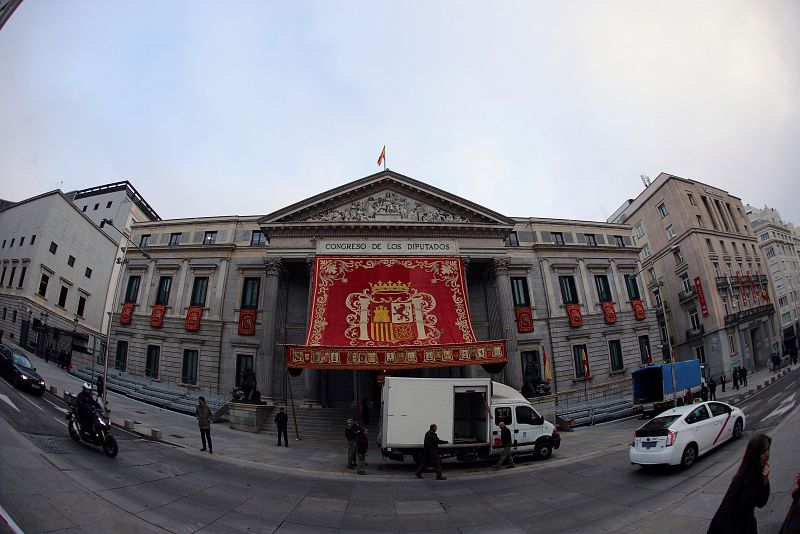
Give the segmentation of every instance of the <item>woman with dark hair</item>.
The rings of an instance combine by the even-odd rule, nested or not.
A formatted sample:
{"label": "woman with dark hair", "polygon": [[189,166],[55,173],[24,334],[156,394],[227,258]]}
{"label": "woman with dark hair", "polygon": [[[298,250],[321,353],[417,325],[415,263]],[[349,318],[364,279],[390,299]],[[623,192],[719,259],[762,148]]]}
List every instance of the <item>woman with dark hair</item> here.
{"label": "woman with dark hair", "polygon": [[769,461],[771,438],[763,434],[758,434],[751,439],[746,448],[742,462],[727,491],[719,508],[713,518],[707,534],[757,534],[757,525],[754,513],[756,507],[764,507],[770,494],[769,477],[770,468]]}

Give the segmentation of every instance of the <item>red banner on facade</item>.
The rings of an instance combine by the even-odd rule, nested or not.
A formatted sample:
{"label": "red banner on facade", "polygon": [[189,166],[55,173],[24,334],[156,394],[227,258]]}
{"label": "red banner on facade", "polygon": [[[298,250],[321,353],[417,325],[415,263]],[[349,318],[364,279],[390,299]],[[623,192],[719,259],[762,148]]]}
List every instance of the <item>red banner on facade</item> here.
{"label": "red banner on facade", "polygon": [[297,368],[310,367],[343,369],[400,368],[499,363],[506,361],[504,341],[479,342],[476,338],[470,320],[462,262],[457,257],[390,257],[380,256],[358,257],[319,256],[315,260],[311,313],[305,346],[287,347],[287,366]]}
{"label": "red banner on facade", "polygon": [[185,320],[185,330],[195,332],[199,331],[200,327],[203,310],[203,306],[192,306],[188,308],[187,313]]}
{"label": "red banner on facade", "polygon": [[700,277],[694,277],[694,283],[699,302],[701,307],[701,311],[703,316],[708,316],[709,312],[707,306],[701,281]]}
{"label": "red banner on facade", "polygon": [[155,304],[151,311],[150,322],[150,326],[153,327],[160,328],[163,324],[163,319],[165,314],[165,310],[166,306],[163,304]]}
{"label": "red banner on facade", "polygon": [[602,302],[602,306],[605,320],[606,324],[614,324],[617,320],[617,316],[614,304],[613,302]]}
{"label": "red banner on facade", "polygon": [[257,315],[257,309],[240,309],[238,331],[238,335],[255,335],[255,327]]}
{"label": "red banner on facade", "polygon": [[579,304],[566,304],[566,309],[569,321],[571,327],[578,327],[582,326],[582,316],[580,306]]}
{"label": "red banner on facade", "polygon": [[644,320],[646,317],[646,311],[644,306],[641,300],[635,299],[630,301],[634,312],[635,320]]}
{"label": "red banner on facade", "polygon": [[743,306],[747,306],[748,302],[747,293],[744,281],[740,271],[737,271],[737,275],[740,285],[740,290],[742,298],[743,304]]}
{"label": "red banner on facade", "polygon": [[523,307],[515,307],[515,312],[517,327],[519,333],[527,333],[534,332],[534,326],[532,310],[530,307],[521,306]]}
{"label": "red banner on facade", "polygon": [[751,290],[751,295],[752,301],[754,305],[757,303],[757,296],[758,294],[753,281],[750,271],[747,271],[747,277],[748,277]]}
{"label": "red banner on facade", "polygon": [[132,316],[134,308],[134,303],[124,303],[120,315],[120,324],[126,325],[130,324],[132,320]]}

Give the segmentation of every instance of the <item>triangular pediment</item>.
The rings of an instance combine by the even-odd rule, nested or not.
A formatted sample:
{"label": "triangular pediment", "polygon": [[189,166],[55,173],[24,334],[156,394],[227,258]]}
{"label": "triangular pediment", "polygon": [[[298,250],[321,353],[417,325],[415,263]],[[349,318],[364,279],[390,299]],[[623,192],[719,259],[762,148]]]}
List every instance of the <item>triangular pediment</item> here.
{"label": "triangular pediment", "polygon": [[513,220],[479,205],[424,183],[388,170],[328,191],[292,205],[265,216],[258,222],[264,227],[278,228],[286,225],[294,227],[306,225],[349,224],[361,226],[394,224],[407,226],[430,225],[444,225],[488,227],[513,227]]}

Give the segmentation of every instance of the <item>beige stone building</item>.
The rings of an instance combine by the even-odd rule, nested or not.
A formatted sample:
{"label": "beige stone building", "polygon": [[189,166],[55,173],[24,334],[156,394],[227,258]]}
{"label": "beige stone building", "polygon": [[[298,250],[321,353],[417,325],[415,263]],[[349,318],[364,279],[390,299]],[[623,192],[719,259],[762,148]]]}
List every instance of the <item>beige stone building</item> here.
{"label": "beige stone building", "polygon": [[668,358],[670,344],[677,359],[699,358],[705,365],[706,373],[717,378],[723,372],[730,381],[730,369],[744,366],[750,370],[767,365],[770,355],[779,349],[780,334],[775,325],[775,309],[766,271],[767,267],[760,253],[755,235],[740,199],[718,188],[693,180],[662,173],[635,199],[628,200],[609,220],[632,225],[635,244],[641,248],[641,259],[645,272],[649,298],[658,307],[662,333],[663,355]]}

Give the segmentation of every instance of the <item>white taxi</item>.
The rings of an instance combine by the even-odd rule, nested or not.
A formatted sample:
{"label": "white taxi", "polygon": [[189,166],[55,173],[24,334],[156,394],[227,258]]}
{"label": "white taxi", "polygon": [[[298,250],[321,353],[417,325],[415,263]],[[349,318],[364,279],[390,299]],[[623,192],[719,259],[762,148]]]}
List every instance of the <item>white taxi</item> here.
{"label": "white taxi", "polygon": [[745,426],[745,414],[738,408],[722,402],[710,401],[673,408],[661,413],[635,431],[629,453],[630,463],[640,465],[666,464],[687,467],[692,465],[698,457],[727,441],[737,439],[741,436]]}

